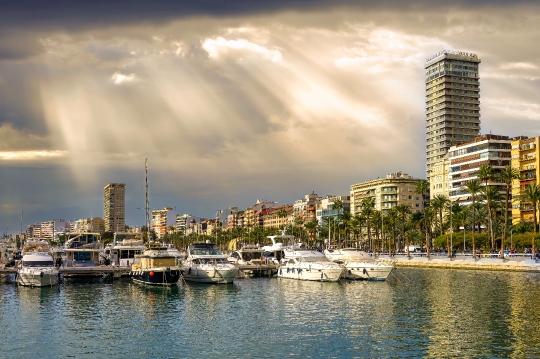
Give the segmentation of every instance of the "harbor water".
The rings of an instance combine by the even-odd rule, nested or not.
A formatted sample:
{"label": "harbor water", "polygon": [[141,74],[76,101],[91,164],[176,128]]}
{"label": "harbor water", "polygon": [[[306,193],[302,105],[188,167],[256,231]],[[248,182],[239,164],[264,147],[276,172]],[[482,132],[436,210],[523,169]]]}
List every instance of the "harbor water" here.
{"label": "harbor water", "polygon": [[287,357],[320,358],[540,358],[540,274],[525,273],[405,268],[398,268],[387,282],[349,282],[323,283],[271,278],[241,279],[230,285],[181,284],[173,288],[150,287],[123,279],[112,282],[104,279],[88,280],[66,280],[57,288],[28,288],[0,283],[0,358],[94,358],[98,357],[125,358],[282,358]]}

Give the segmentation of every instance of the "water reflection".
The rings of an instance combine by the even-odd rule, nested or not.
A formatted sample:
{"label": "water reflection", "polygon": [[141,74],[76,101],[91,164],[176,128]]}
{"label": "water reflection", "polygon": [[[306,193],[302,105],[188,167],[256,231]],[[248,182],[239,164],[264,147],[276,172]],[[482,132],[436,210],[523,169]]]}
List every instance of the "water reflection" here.
{"label": "water reflection", "polygon": [[4,329],[1,355],[32,358],[75,356],[79,358],[110,357],[254,357],[281,358],[287,356],[314,357],[414,357],[437,358],[475,357],[498,358],[537,358],[540,351],[540,334],[537,329],[540,321],[540,274],[410,269],[399,269],[394,279],[386,282],[349,282],[327,283],[261,278],[238,280],[232,285],[183,284],[173,287],[153,287],[122,280],[67,281],[58,288],[28,288],[0,284],[0,293],[3,303],[0,307],[0,326]]}

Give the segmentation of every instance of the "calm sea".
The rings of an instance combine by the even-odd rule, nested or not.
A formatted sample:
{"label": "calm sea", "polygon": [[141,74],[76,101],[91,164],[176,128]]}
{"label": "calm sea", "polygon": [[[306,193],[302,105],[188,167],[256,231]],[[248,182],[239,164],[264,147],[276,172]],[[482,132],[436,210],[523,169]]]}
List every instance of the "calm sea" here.
{"label": "calm sea", "polygon": [[282,358],[286,357],[319,358],[540,358],[540,274],[414,269],[398,269],[389,281],[380,283],[372,282],[317,283],[272,278],[242,279],[229,286],[185,284],[172,288],[155,288],[132,283],[128,280],[67,281],[57,288],[26,288],[0,283],[0,358],[210,358]]}

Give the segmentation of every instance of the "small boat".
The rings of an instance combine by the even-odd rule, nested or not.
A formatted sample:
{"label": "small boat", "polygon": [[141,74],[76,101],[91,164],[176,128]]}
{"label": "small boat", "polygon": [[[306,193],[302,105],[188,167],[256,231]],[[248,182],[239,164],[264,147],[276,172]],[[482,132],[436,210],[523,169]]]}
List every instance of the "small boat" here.
{"label": "small boat", "polygon": [[163,285],[168,286],[177,284],[180,278],[181,272],[180,268],[176,266],[176,257],[169,252],[167,248],[157,243],[151,243],[148,249],[147,249],[141,254],[135,256],[134,261],[132,265],[130,274],[133,280],[136,282],[152,285]]}
{"label": "small boat", "polygon": [[207,243],[199,243],[188,246],[187,253],[187,257],[183,265],[183,276],[186,281],[205,283],[227,284],[232,283],[239,273],[239,269],[228,261],[227,257],[218,250],[217,246],[207,241]]}
{"label": "small boat", "polygon": [[39,287],[52,286],[58,284],[59,278],[59,271],[55,266],[54,259],[47,241],[43,240],[28,240],[25,245],[22,252],[22,256],[17,273],[17,284],[24,286]]}
{"label": "small boat", "polygon": [[343,267],[336,263],[332,262],[321,252],[314,250],[300,250],[293,249],[289,250],[285,250],[285,255],[287,260],[285,264],[278,269],[278,277],[292,279],[313,281],[334,282],[339,280],[343,271]]}
{"label": "small boat", "polygon": [[382,281],[386,280],[394,268],[393,265],[376,261],[374,258],[364,251],[354,248],[342,248],[344,249],[330,250],[326,249],[323,254],[332,261],[341,264],[345,269],[344,274],[344,278]]}

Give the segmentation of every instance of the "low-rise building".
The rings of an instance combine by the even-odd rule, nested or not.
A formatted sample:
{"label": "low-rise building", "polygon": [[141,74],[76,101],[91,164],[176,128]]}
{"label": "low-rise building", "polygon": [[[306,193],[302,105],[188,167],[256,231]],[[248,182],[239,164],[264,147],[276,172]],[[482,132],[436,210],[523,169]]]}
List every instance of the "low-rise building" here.
{"label": "low-rise building", "polygon": [[375,179],[352,185],[350,190],[351,206],[351,214],[354,215],[361,211],[361,204],[364,199],[370,197],[374,198],[375,210],[387,210],[397,206],[399,204],[405,204],[411,207],[412,212],[422,211],[424,202],[421,197],[421,194],[416,194],[415,189],[416,183],[421,180],[399,171],[390,174],[383,178]]}

